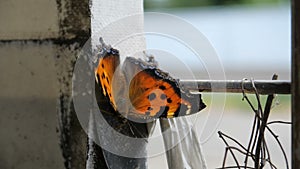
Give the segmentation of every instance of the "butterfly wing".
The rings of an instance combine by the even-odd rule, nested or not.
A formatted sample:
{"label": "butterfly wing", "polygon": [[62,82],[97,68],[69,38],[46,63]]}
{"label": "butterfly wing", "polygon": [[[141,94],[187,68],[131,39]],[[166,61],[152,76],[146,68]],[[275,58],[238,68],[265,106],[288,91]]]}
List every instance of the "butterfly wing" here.
{"label": "butterfly wing", "polygon": [[[95,83],[95,91],[97,103],[99,107],[100,111],[105,119],[111,127],[117,131],[125,135],[136,138],[145,138],[149,135],[147,126],[148,124],[141,123],[137,123],[133,121],[128,120],[120,115],[119,109],[127,109],[121,106],[125,104],[117,104],[120,102],[119,99],[122,98],[124,92],[124,82],[122,74],[119,70],[118,67],[120,63],[120,58],[118,50],[113,49],[109,46],[107,46],[102,42],[101,46],[105,46],[101,48],[98,54],[99,61],[97,67],[95,70],[95,74],[96,78]],[[120,97],[116,97],[119,93]],[[122,141],[119,140],[121,144]]]}
{"label": "butterfly wing", "polygon": [[96,79],[97,82],[102,90],[103,93],[105,97],[107,97],[110,101],[111,104],[114,108],[116,111],[116,105],[115,100],[113,96],[112,81],[118,66],[119,66],[120,62],[120,58],[118,50],[116,50],[112,48],[110,48],[101,56],[100,56],[98,65],[95,71]]}
{"label": "butterfly wing", "polygon": [[151,64],[131,57],[127,57],[124,63],[123,69],[124,75],[117,69],[120,64],[120,58],[118,50],[111,48],[107,48],[104,54],[100,56],[98,66],[95,72],[96,76],[96,80],[104,95],[110,102],[115,111],[117,111],[123,114],[141,115],[145,117],[164,117],[169,118],[187,115],[196,113],[206,107],[201,99],[201,95],[192,95],[181,87],[178,81],[174,79],[166,73],[158,69]]}
{"label": "butterfly wing", "polygon": [[201,95],[191,95],[180,86],[178,81],[174,79],[166,73],[147,63],[137,59],[131,57],[127,57],[124,63],[124,70],[127,82],[129,85],[129,98],[131,106],[129,112],[142,115],[153,117],[161,117],[170,118],[174,117],[187,115],[196,113],[206,107],[201,99]]}

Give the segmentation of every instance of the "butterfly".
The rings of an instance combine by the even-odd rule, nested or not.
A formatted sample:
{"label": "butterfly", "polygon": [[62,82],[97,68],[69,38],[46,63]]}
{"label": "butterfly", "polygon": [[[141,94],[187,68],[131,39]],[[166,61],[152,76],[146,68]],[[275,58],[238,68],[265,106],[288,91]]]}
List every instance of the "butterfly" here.
{"label": "butterfly", "polygon": [[[122,65],[120,63],[120,56],[119,51],[104,43],[102,38],[100,40],[100,45],[98,45],[98,50],[96,56],[99,60],[95,69],[96,88],[100,89],[101,94],[105,97],[107,103],[109,102],[111,109],[115,112],[119,113],[128,118],[148,119],[165,118],[170,118],[194,114],[200,111],[206,107],[201,98],[201,94],[194,95],[180,85],[179,80],[175,79],[165,72],[157,68],[157,64],[151,56],[148,61],[146,61],[132,57],[127,57]],[[99,107],[105,106],[100,103]]]}

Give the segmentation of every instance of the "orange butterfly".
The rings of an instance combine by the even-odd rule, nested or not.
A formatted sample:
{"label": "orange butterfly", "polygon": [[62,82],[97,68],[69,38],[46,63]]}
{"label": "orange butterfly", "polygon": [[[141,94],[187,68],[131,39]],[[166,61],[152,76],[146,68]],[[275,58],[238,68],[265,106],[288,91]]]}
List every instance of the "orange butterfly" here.
{"label": "orange butterfly", "polygon": [[163,118],[169,118],[187,115],[196,113],[205,108],[206,106],[201,99],[201,95],[192,95],[180,85],[178,81],[171,77],[168,73],[156,68],[156,66],[153,62],[145,61],[131,57],[126,58],[122,66],[120,66],[120,58],[119,51],[104,44],[103,40],[100,40],[100,44],[98,54],[99,61],[95,72],[97,85],[102,93],[110,103],[114,110],[114,111],[118,112],[127,117],[131,117],[144,119]]}

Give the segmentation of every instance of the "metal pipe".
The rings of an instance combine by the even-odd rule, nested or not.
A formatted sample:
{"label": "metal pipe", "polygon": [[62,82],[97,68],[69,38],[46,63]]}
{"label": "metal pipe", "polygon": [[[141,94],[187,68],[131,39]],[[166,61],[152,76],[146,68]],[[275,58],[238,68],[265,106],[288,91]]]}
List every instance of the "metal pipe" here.
{"label": "metal pipe", "polygon": [[196,92],[221,92],[238,93],[242,93],[244,89],[245,94],[246,93],[254,93],[255,89],[253,88],[253,84],[254,84],[259,94],[265,94],[263,95],[274,94],[291,94],[291,81],[281,80],[228,80],[181,80],[180,83],[185,89]]}

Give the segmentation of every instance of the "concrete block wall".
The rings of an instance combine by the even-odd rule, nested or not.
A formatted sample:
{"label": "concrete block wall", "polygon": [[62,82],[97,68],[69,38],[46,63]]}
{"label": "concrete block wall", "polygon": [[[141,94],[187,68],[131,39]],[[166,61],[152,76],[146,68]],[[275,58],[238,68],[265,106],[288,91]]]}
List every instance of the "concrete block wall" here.
{"label": "concrete block wall", "polygon": [[14,40],[18,39],[21,40],[36,39],[57,38],[59,35],[59,29],[58,10],[56,1],[44,0],[12,0],[8,1],[0,1],[0,40]]}
{"label": "concrete block wall", "polygon": [[57,123],[56,110],[57,88],[53,56],[55,52],[53,47],[50,43],[42,44],[38,44],[31,42],[26,43],[22,42],[17,42],[3,43],[0,43],[0,85],[1,89],[0,96],[0,111],[1,115],[0,122],[0,145],[1,149],[0,156],[0,168],[4,169],[17,168],[63,168],[63,160],[59,146],[58,135],[56,131]]}
{"label": "concrete block wall", "polygon": [[0,146],[1,150],[0,155],[0,169],[34,169],[85,168],[86,150],[86,135],[82,130],[72,109],[71,97],[71,84],[72,70],[75,59],[82,46],[89,37],[90,33],[90,24],[89,1],[69,0],[58,0],[54,1],[46,0],[13,0],[9,1],[0,1],[0,105]]}

